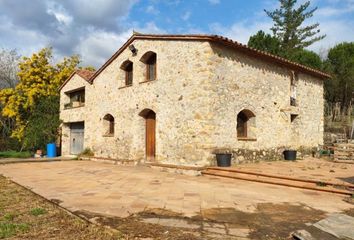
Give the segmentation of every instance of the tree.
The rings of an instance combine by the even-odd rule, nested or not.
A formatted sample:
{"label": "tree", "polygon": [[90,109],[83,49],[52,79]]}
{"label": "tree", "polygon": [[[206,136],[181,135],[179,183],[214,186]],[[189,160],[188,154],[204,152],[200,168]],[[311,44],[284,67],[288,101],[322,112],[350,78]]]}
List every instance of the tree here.
{"label": "tree", "polygon": [[277,38],[265,33],[264,31],[260,30],[255,35],[251,36],[248,42],[248,46],[255,49],[268,52],[272,54],[279,55],[281,55],[280,41]]}
{"label": "tree", "polygon": [[344,42],[344,43],[339,44],[329,50],[328,54],[328,58],[325,64],[325,69],[332,74],[332,79],[326,82],[325,88],[326,90],[326,100],[333,105],[334,104],[340,101],[340,109],[341,115],[350,115],[352,110],[353,101],[354,93],[354,42],[348,43]]}
{"label": "tree", "polygon": [[30,123],[31,117],[40,101],[47,97],[58,96],[58,88],[70,75],[72,73],[79,63],[79,57],[75,55],[68,58],[64,58],[61,62],[54,64],[52,62],[52,50],[49,48],[45,48],[34,54],[29,58],[25,56],[19,64],[19,82],[14,89],[4,89],[0,91],[0,103],[3,107],[2,112],[3,116],[16,119],[15,128],[12,132],[12,136],[23,142],[26,128]]}
{"label": "tree", "polygon": [[8,51],[4,50],[0,50],[0,89],[7,88],[14,88],[18,82],[17,71],[18,73],[18,64],[20,57],[16,51],[17,50],[12,50]]}
{"label": "tree", "polygon": [[[15,50],[0,50],[0,90],[6,88],[13,89],[18,82],[17,71],[18,73],[18,64],[20,56],[18,54]],[[0,102],[0,151],[6,149],[15,149],[17,144],[16,140],[10,138],[11,132],[15,125],[15,118],[9,118],[2,116],[1,112],[3,107]]]}
{"label": "tree", "polygon": [[55,142],[58,134],[58,129],[61,122],[59,118],[59,95],[52,95],[54,96],[44,97],[38,99],[38,103],[33,107],[30,117],[28,119],[28,123],[25,129],[24,134],[24,145],[28,148],[32,150],[39,149],[44,149],[47,143]]}
{"label": "tree", "polygon": [[302,26],[305,20],[312,17],[317,8],[307,11],[310,4],[310,0],[306,2],[295,9],[295,5],[297,2],[297,0],[279,0],[280,4],[280,8],[273,11],[264,10],[269,17],[273,20],[274,24],[272,28],[273,36],[277,38],[280,42],[281,48],[286,54],[286,55],[290,56],[294,51],[305,48],[322,39],[327,35],[317,35],[321,31],[317,28],[319,27],[319,23],[314,24],[306,26]]}
{"label": "tree", "polygon": [[289,55],[289,60],[293,61],[312,68],[318,69],[322,69],[322,61],[319,55],[312,51],[304,49],[302,49],[295,51],[290,57]]}

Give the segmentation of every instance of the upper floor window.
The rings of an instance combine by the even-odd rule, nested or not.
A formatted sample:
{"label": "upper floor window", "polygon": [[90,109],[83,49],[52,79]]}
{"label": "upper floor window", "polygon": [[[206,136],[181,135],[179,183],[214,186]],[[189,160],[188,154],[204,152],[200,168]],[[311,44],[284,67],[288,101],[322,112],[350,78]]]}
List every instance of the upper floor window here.
{"label": "upper floor window", "polygon": [[290,86],[290,105],[293,106],[297,106],[296,95],[297,85],[298,79],[298,75],[295,71],[291,71]]}
{"label": "upper floor window", "polygon": [[69,96],[69,102],[64,105],[64,107],[65,109],[77,107],[84,106],[85,102],[85,89],[83,88],[84,89],[80,89],[65,93]]}
{"label": "upper floor window", "polygon": [[127,86],[131,86],[133,83],[133,63],[131,61],[127,60],[124,62],[123,62],[120,68],[125,72],[125,85]]}
{"label": "upper floor window", "polygon": [[156,68],[157,56],[155,52],[149,51],[142,56],[141,60],[146,66],[146,81],[156,80]]}
{"label": "upper floor window", "polygon": [[106,114],[103,119],[104,121],[104,127],[105,131],[104,135],[109,136],[113,136],[114,134],[114,124],[115,126],[114,117],[110,114]]}

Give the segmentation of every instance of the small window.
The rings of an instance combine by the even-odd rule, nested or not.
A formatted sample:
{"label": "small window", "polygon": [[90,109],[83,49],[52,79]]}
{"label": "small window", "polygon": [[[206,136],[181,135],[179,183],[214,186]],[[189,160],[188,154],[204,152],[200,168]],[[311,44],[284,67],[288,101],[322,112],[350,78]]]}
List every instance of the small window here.
{"label": "small window", "polygon": [[150,51],[146,53],[145,53],[141,59],[142,62],[145,63],[146,67],[146,81],[151,81],[156,79],[156,67],[157,57],[156,53]]}
{"label": "small window", "polygon": [[297,114],[292,114],[291,113],[290,118],[292,124],[296,119],[298,116]]}
{"label": "small window", "polygon": [[128,60],[124,62],[123,63],[120,68],[125,72],[125,86],[131,86],[133,83],[133,63],[130,61]]}
{"label": "small window", "polygon": [[240,138],[249,138],[253,137],[251,133],[251,128],[252,126],[253,128],[255,115],[249,110],[243,110],[237,114],[237,137]]}
{"label": "small window", "polygon": [[104,127],[105,131],[104,135],[113,136],[114,134],[114,124],[115,126],[114,117],[110,114],[106,114],[108,115],[105,115],[103,119],[104,121]]}
{"label": "small window", "polygon": [[293,106],[297,106],[297,104],[296,97],[297,99],[296,92],[297,88],[298,74],[296,72],[292,71],[291,73],[290,82],[290,105]]}

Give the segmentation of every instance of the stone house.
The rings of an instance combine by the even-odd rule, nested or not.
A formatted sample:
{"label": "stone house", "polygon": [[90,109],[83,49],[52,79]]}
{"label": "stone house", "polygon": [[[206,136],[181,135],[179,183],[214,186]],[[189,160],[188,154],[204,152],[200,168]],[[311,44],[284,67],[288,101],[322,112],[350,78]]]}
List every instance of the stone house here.
{"label": "stone house", "polygon": [[105,158],[119,160],[131,160],[137,162],[153,161],[159,163],[202,166],[213,164],[215,157],[213,153],[219,149],[228,149],[234,152],[234,162],[279,158],[284,148],[311,149],[323,144],[324,102],[323,81],[331,76],[324,73],[267,53],[253,49],[232,40],[214,35],[155,35],[133,34],[127,42],[101,67],[95,72],[79,70],[74,72],[60,88],[60,116],[63,121],[62,128],[62,155],[79,154],[84,148],[90,148],[97,158]]}

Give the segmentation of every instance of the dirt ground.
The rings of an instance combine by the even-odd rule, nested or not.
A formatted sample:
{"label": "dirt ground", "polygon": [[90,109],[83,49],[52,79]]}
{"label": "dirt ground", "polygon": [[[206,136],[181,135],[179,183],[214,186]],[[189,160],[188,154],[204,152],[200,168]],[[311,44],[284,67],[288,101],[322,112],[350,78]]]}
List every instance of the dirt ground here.
{"label": "dirt ground", "polygon": [[53,204],[12,182],[4,177],[0,176],[0,238],[13,239],[73,239],[119,239],[120,233],[102,227],[89,224],[85,221],[64,211]]}
{"label": "dirt ground", "polygon": [[[244,212],[231,208],[219,208],[205,209],[198,215],[188,218],[184,217],[180,214],[162,209],[149,209],[125,218],[116,217],[82,211],[74,212],[78,215],[97,223],[98,225],[89,223],[71,214],[24,188],[1,176],[0,181],[0,238],[13,239],[144,239],[196,240],[201,239],[290,239],[290,233],[296,230],[303,229],[309,230],[319,239],[335,239],[329,235],[306,225],[306,223],[313,223],[325,217],[325,212],[301,205],[263,203],[258,204],[256,212]],[[345,212],[351,216],[354,212],[354,208]],[[4,228],[6,224],[13,227]],[[110,228],[104,228],[99,225],[104,225]],[[226,228],[227,237],[223,234]]]}

